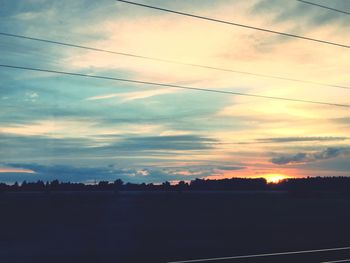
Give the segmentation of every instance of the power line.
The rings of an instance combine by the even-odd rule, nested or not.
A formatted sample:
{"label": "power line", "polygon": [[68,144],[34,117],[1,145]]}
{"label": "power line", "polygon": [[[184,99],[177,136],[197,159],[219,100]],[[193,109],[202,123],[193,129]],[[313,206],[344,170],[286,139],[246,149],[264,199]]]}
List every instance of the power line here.
{"label": "power line", "polygon": [[117,1],[125,3],[134,5],[162,11],[176,14],[195,18],[209,21],[214,22],[235,26],[261,31],[274,34],[306,40],[325,44],[332,45],[345,48],[350,48],[350,45],[333,42],[304,36],[297,35],[295,34],[278,31],[268,29],[254,26],[221,20],[213,18],[187,13],[169,9],[134,2],[122,0],[115,0]]}
{"label": "power line", "polygon": [[301,0],[295,0],[306,4],[307,4],[319,7],[330,10],[341,13],[345,14],[350,15],[350,12],[345,11],[337,9],[327,6],[322,5],[320,4],[307,1]]}
{"label": "power line", "polygon": [[101,52],[119,55],[137,58],[168,63],[189,66],[207,69],[234,73],[247,75],[264,78],[268,78],[295,82],[311,84],[329,87],[339,88],[344,89],[350,89],[350,87],[327,83],[323,83],[307,80],[283,77],[284,76],[269,75],[251,72],[235,70],[227,68],[223,68],[214,66],[189,63],[161,58],[156,57],[152,57],[135,54],[116,51],[87,46],[57,41],[46,39],[33,37],[22,35],[0,32],[1,36],[11,37],[46,43],[59,45],[77,48],[89,50],[97,52]]}
{"label": "power line", "polygon": [[[255,254],[245,255],[226,257],[209,258],[197,259],[189,260],[173,261],[169,261],[166,263],[189,263],[200,262],[219,261],[237,259],[257,258],[276,256],[289,255],[306,254],[323,252],[336,251],[346,250],[350,250],[350,247],[340,247],[336,248],[320,249],[309,250],[293,251],[281,252],[273,253]],[[323,263],[329,263],[342,262],[340,261],[329,261],[325,262],[320,262]]]}
{"label": "power line", "polygon": [[268,96],[263,95],[246,93],[229,91],[200,88],[184,86],[171,84],[162,83],[137,80],[119,78],[97,75],[93,75],[80,73],[76,73],[63,71],[54,70],[37,68],[10,65],[0,64],[0,67],[7,68],[25,70],[35,71],[40,72],[51,73],[65,75],[74,76],[91,78],[108,80],[125,82],[139,84],[149,85],[166,87],[170,87],[180,89],[200,91],[217,93],[233,95],[259,98],[277,100],[289,101],[315,104],[331,106],[344,107],[350,108],[350,105],[327,102],[299,99],[295,99],[282,97]]}

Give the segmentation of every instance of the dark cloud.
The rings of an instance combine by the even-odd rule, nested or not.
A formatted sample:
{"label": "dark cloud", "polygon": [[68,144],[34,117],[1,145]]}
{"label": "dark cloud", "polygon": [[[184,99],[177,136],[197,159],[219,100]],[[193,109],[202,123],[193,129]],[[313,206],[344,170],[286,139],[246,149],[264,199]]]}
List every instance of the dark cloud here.
{"label": "dark cloud", "polygon": [[[350,25],[350,23],[347,15],[342,15],[337,12],[335,12],[296,1],[283,1],[283,5],[281,5],[281,0],[262,0],[257,2],[251,9],[251,15],[260,16],[264,16],[268,15],[270,18],[270,24],[265,25],[265,28],[274,29],[278,31],[283,31],[292,34],[309,36],[313,29],[318,29],[324,27],[328,27],[332,25],[337,28],[343,28],[345,31]],[[295,39],[279,35],[271,35],[269,38],[256,40],[254,46],[258,51],[265,52],[270,52],[274,50],[274,48],[279,47],[284,43],[295,41]],[[335,1],[328,1],[326,5],[335,8],[343,10],[350,10],[350,1],[345,1],[341,2]],[[284,30],[279,30],[279,25],[283,26],[288,25],[288,28]],[[334,31],[336,36],[338,33]]]}
{"label": "dark cloud", "polygon": [[87,151],[92,142],[91,140],[83,138],[55,138],[43,136],[25,136],[5,134],[0,134],[0,145],[2,150],[0,153],[0,158],[3,160],[20,160],[33,157],[34,158],[39,158],[43,157],[48,158],[53,158],[59,156],[73,156],[79,154],[85,157],[88,153]]}
{"label": "dark cloud", "polygon": [[349,157],[350,155],[343,155],[338,158],[334,158],[325,160],[321,162],[318,162],[308,163],[304,165],[304,168],[309,169],[315,171],[329,171],[329,175],[333,175],[338,172],[344,173],[342,175],[346,176],[350,176],[350,161]]}
{"label": "dark cloud", "polygon": [[228,166],[220,166],[216,168],[219,170],[229,170],[227,171],[234,170],[241,170],[246,168],[247,167],[239,166],[232,166],[226,165]]}
{"label": "dark cloud", "polygon": [[[168,156],[180,154],[185,155],[194,153],[191,151],[212,149],[217,140],[196,135],[158,136],[136,136],[134,135],[90,137],[76,138],[55,138],[44,136],[23,136],[17,135],[1,134],[0,139],[0,145],[2,150],[0,153],[0,158],[9,162],[12,160],[26,160],[34,158],[45,158],[53,163],[60,158],[70,158],[73,160],[77,158],[83,159],[104,158],[122,156],[140,157],[149,158],[163,156]],[[98,164],[98,159],[96,159],[94,164]]]}
{"label": "dark cloud", "polygon": [[272,163],[281,165],[284,164],[295,163],[299,163],[306,162],[307,158],[307,154],[305,153],[297,153],[297,154],[290,156],[281,156],[273,158],[271,160]]}
{"label": "dark cloud", "polygon": [[313,162],[321,160],[325,160],[335,158],[339,156],[346,155],[350,154],[350,149],[348,148],[337,148],[333,147],[331,148],[327,148],[324,150],[318,152],[306,153],[299,153],[292,155],[287,155],[275,157],[271,159],[271,162],[278,165],[291,164],[306,163]]}
{"label": "dark cloud", "polygon": [[350,117],[344,117],[340,118],[336,118],[332,119],[333,122],[347,126],[349,126],[350,124]]}
{"label": "dark cloud", "polygon": [[103,147],[99,147],[100,149],[111,150],[135,150],[139,151],[160,150],[195,150],[210,149],[214,146],[211,144],[216,142],[216,140],[208,138],[195,135],[178,135],[176,136],[161,136],[131,137],[125,138],[120,141],[110,145]]}
{"label": "dark cloud", "polygon": [[[131,170],[114,168],[106,167],[78,167],[66,165],[44,165],[33,163],[11,163],[6,165],[11,167],[29,169],[35,172],[35,174],[26,175],[21,177],[22,176],[17,176],[17,180],[20,178],[26,178],[27,181],[30,177],[32,182],[38,179],[48,181],[56,179],[63,181],[84,182],[106,180],[114,180],[118,178],[125,179],[129,176],[133,175],[137,172]],[[9,174],[6,174],[6,178],[9,179]],[[0,176],[3,176],[0,172]]]}

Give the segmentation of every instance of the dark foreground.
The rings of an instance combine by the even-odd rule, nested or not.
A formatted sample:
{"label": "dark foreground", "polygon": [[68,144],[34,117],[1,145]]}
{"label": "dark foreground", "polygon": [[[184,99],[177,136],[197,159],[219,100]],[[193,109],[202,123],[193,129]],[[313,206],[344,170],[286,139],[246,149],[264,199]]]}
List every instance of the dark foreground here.
{"label": "dark foreground", "polygon": [[[294,197],[281,193],[234,193],[202,192],[181,193],[125,192],[117,194],[113,192],[76,193],[13,193],[0,195],[0,227],[0,262],[131,262],[164,262],[243,255],[342,247],[350,246],[350,198],[336,196]],[[337,251],[228,260],[209,261],[216,262],[322,262],[350,259],[350,250]]]}

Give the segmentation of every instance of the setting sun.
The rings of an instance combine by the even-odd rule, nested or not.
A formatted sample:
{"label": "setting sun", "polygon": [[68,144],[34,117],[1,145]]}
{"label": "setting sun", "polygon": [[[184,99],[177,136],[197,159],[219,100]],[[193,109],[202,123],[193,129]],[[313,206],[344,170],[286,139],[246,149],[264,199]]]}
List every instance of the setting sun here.
{"label": "setting sun", "polygon": [[276,183],[280,182],[280,181],[291,177],[288,176],[283,174],[274,173],[270,173],[272,174],[266,174],[261,176],[266,179],[268,183]]}

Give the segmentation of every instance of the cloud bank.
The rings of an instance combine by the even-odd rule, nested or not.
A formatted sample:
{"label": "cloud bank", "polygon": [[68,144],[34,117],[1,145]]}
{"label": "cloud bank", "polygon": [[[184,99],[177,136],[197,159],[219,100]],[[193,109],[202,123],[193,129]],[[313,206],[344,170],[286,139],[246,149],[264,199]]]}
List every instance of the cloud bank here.
{"label": "cloud bank", "polygon": [[330,159],[335,158],[339,156],[349,155],[350,153],[350,149],[348,148],[327,148],[327,149],[320,151],[316,152],[308,153],[301,152],[293,155],[285,155],[272,158],[271,161],[274,164],[280,165],[291,164],[307,163]]}

